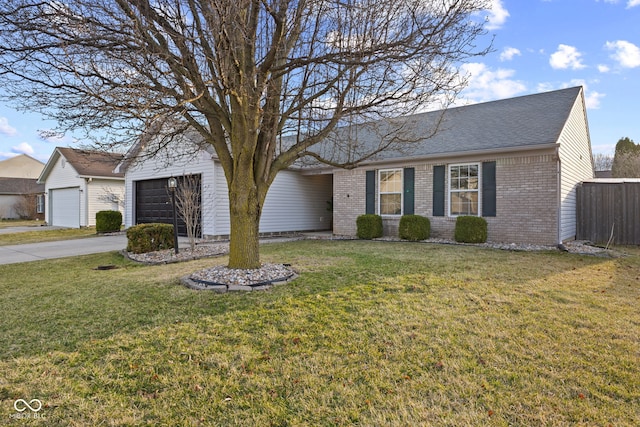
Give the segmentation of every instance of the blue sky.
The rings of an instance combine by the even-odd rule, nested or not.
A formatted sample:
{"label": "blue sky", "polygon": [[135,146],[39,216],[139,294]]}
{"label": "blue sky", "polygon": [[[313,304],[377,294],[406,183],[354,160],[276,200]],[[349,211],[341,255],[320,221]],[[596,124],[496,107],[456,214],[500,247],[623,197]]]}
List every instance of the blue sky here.
{"label": "blue sky", "polygon": [[[482,102],[580,85],[584,86],[593,153],[612,154],[618,138],[629,137],[640,144],[640,7],[640,0],[491,0],[492,7],[487,13],[487,29],[494,40],[494,52],[484,57],[474,58],[462,68],[469,76],[469,85],[462,95],[459,103]],[[77,142],[70,136],[42,139],[39,131],[55,128],[55,122],[43,120],[39,115],[19,112],[4,104],[0,104],[0,160],[23,153],[46,162],[55,146],[72,146]]]}

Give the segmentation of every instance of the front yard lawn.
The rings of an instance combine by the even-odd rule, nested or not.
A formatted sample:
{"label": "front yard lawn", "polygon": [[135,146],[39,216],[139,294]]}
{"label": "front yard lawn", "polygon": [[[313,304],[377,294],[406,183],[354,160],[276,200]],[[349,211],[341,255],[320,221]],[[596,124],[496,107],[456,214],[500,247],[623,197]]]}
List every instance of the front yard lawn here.
{"label": "front yard lawn", "polygon": [[43,242],[65,240],[97,236],[95,227],[84,227],[76,229],[75,228],[53,229],[28,231],[12,233],[0,234],[0,246]]}
{"label": "front yard lawn", "polygon": [[[209,426],[336,426],[478,426],[541,425],[628,426],[640,424],[640,251],[634,247],[626,257],[601,258],[554,252],[524,253],[445,245],[353,241],[300,241],[262,246],[263,262],[290,262],[301,274],[296,280],[267,292],[217,294],[189,290],[177,284],[180,277],[210,265],[226,263],[226,257],[160,266],[136,266],[114,253],[12,265],[0,266],[0,424],[52,426],[124,425]],[[20,416],[14,406],[17,399],[42,401],[41,411]],[[118,269],[97,271],[93,267],[114,263]]]}

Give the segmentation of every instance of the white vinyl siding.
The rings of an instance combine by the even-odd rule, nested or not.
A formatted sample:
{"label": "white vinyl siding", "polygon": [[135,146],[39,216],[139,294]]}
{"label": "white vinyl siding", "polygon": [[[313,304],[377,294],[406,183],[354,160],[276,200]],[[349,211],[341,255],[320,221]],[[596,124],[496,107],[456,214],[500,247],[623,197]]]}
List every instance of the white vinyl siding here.
{"label": "white vinyl siding", "polygon": [[585,107],[582,96],[578,96],[559,138],[560,147],[559,151],[561,165],[560,200],[560,241],[569,240],[575,238],[576,232],[576,187],[582,180],[592,179],[594,175],[591,154],[590,139],[586,120]]}
{"label": "white vinyl siding", "polygon": [[124,185],[122,181],[99,179],[92,179],[87,185],[87,204],[88,208],[87,217],[87,226],[94,226],[97,212],[105,210],[112,210],[124,213]]}
{"label": "white vinyl siding", "polygon": [[298,172],[285,170],[278,173],[268,193],[266,198],[260,223],[260,233],[298,231],[329,230],[332,212],[327,211],[328,203],[332,197],[332,175],[303,175]]}
{"label": "white vinyl siding", "polygon": [[[202,178],[202,228],[203,236],[227,237],[230,233],[230,223],[228,189],[224,173],[220,163],[212,159],[212,155],[204,150],[197,153],[184,155],[167,153],[161,153],[159,157],[147,158],[140,162],[132,164],[126,172],[125,227],[135,226],[135,181],[154,179],[167,179],[172,176],[180,176],[190,174],[200,174]],[[327,208],[332,196],[332,175],[304,175],[297,171],[284,170],[277,175],[267,195],[263,209],[260,224],[260,233],[276,233],[281,232],[330,229],[332,214]]]}

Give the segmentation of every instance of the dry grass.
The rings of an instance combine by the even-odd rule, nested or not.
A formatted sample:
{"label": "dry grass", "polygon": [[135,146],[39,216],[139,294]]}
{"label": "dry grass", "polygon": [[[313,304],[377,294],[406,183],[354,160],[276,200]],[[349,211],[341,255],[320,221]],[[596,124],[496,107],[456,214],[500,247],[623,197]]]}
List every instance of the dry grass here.
{"label": "dry grass", "polygon": [[[637,372],[640,353],[640,254],[636,247],[624,249],[631,255],[612,259],[555,253],[515,253],[467,247],[401,243],[304,241],[263,246],[264,262],[290,262],[302,273],[296,281],[268,292],[223,295],[191,291],[176,285],[178,277],[209,263],[225,263],[224,258],[168,266],[144,267],[132,265],[112,254],[0,267],[3,318],[0,322],[0,419],[22,425],[74,426],[97,425],[297,425],[474,426],[540,425],[631,426],[640,423],[640,378]],[[45,406],[39,413],[44,419],[15,419],[14,400],[39,398]],[[118,270],[92,271],[91,265],[118,263]]]}
{"label": "dry grass", "polygon": [[12,233],[0,234],[0,246],[9,245],[13,245],[51,241],[66,240],[96,236],[96,231],[95,227],[85,227],[77,229],[72,228],[60,229],[37,230]]}
{"label": "dry grass", "polygon": [[28,227],[35,227],[43,225],[43,221],[37,220],[32,220],[10,219],[0,219],[0,228],[16,227],[20,226],[21,227],[27,226]]}

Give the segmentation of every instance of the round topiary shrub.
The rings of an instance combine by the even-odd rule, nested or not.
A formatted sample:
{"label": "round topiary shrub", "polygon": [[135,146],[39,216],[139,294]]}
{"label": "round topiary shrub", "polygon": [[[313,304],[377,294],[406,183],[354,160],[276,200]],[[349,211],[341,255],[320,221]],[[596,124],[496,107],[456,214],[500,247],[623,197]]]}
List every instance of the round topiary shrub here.
{"label": "round topiary shrub", "polygon": [[459,216],[456,221],[454,237],[457,242],[466,243],[484,243],[487,239],[487,223],[484,218],[473,216]]}
{"label": "round topiary shrub", "polygon": [[406,240],[415,241],[425,240],[429,238],[430,234],[430,222],[428,218],[418,215],[403,215],[400,220],[399,227],[399,237]]}
{"label": "round topiary shrub", "polygon": [[375,238],[382,237],[383,231],[382,217],[378,215],[374,214],[367,214],[358,216],[356,221],[357,229],[357,237],[361,239],[371,239]]}
{"label": "round topiary shrub", "polygon": [[104,233],[115,232],[120,231],[122,224],[122,216],[121,212],[117,211],[109,210],[101,211],[96,213],[96,233]]}

